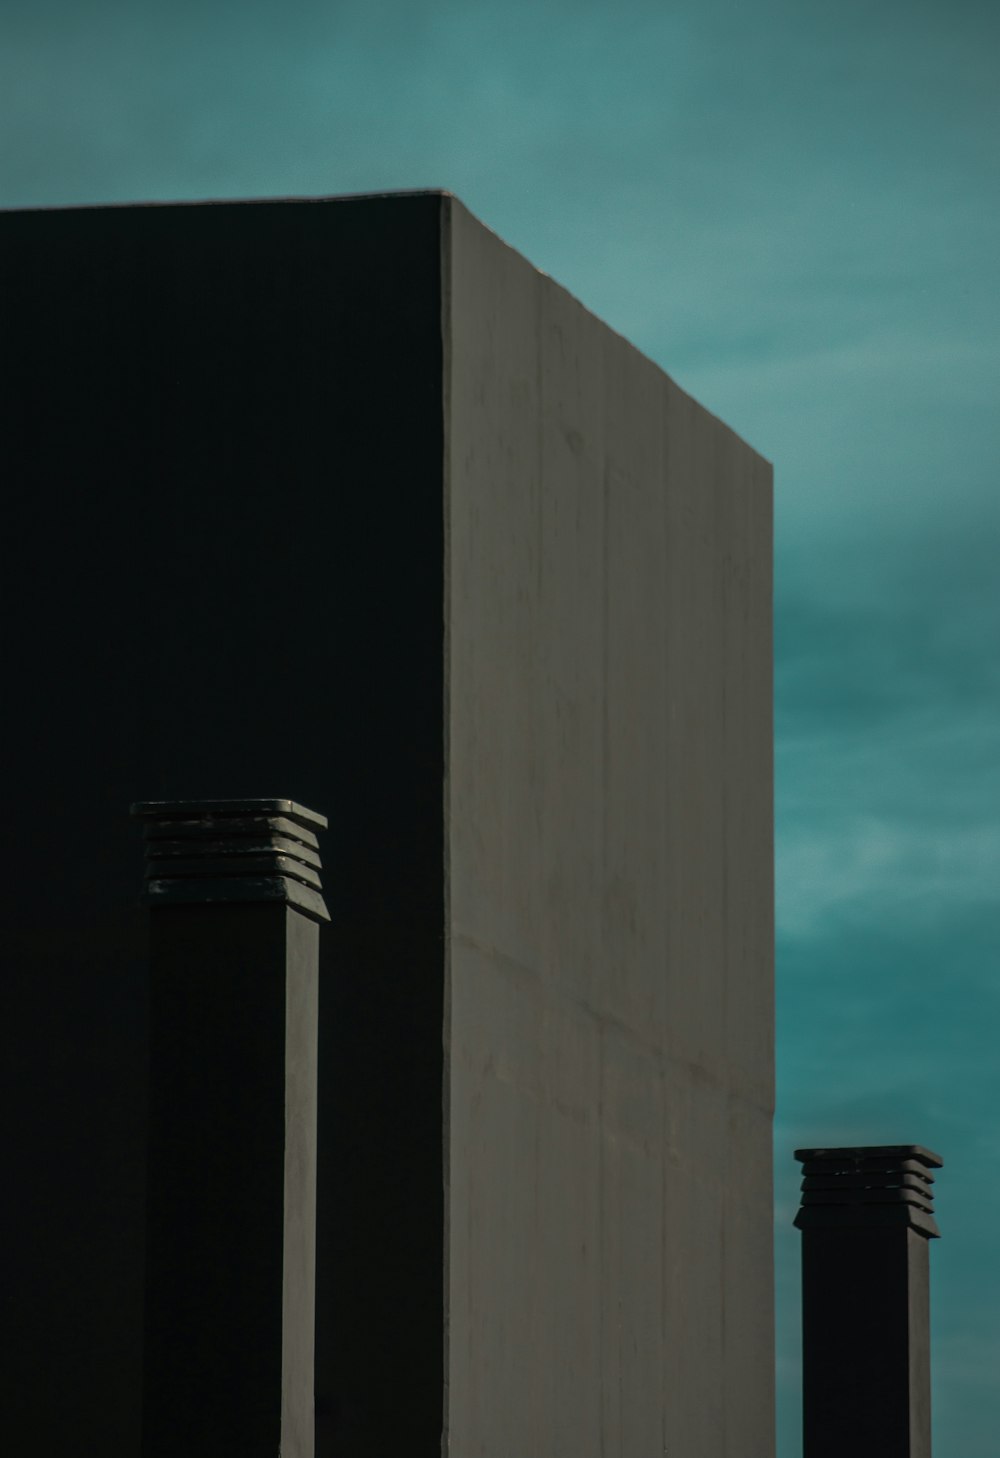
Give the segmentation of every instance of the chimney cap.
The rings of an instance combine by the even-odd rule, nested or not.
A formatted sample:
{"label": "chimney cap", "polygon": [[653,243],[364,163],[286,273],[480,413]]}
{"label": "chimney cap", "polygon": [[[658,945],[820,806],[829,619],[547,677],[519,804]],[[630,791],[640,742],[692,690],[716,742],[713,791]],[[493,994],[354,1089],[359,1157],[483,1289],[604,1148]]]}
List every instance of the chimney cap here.
{"label": "chimney cap", "polygon": [[924,1146],[916,1144],[900,1145],[850,1146],[796,1149],[793,1156],[801,1162],[821,1160],[847,1164],[863,1160],[892,1161],[900,1159],[916,1160],[930,1168],[942,1168],[943,1158]]}
{"label": "chimney cap", "polygon": [[132,804],[131,813],[144,821],[146,864],[144,901],[152,906],[267,902],[282,901],[316,921],[330,920],[322,893],[319,844],[315,831],[327,828],[327,818],[286,797],[252,799],[145,801]]}
{"label": "chimney cap", "polygon": [[850,1229],[900,1226],[910,1228],[931,1239],[940,1235],[934,1216],[932,1168],[942,1168],[943,1158],[922,1145],[890,1145],[821,1147],[795,1150],[795,1158],[804,1164],[801,1204],[793,1223],[800,1229]]}
{"label": "chimney cap", "polygon": [[241,799],[213,799],[142,801],[131,805],[131,814],[144,819],[166,819],[209,820],[219,817],[280,815],[308,826],[328,829],[328,818],[290,799],[278,798],[245,798]]}

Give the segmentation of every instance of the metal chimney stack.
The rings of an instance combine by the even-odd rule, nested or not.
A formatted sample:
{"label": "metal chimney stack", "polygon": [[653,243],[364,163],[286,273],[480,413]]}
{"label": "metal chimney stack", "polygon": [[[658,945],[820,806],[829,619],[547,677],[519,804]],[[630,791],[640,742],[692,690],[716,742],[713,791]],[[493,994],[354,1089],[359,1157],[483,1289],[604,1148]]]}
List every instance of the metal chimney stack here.
{"label": "metal chimney stack", "polygon": [[804,1458],[931,1458],[928,1239],[940,1236],[933,1214],[933,1170],[942,1166],[941,1157],[920,1145],[799,1149],[794,1156],[803,1163],[802,1202],[794,1223],[802,1232]]}
{"label": "metal chimney stack", "polygon": [[318,969],[318,921],[329,919],[321,893],[316,832],[327,820],[288,799],[261,800],[146,802],[132,808],[145,821],[150,939],[150,1062],[143,1379],[143,1458],[216,1458],[224,1452],[254,1458],[314,1458],[314,1315]]}

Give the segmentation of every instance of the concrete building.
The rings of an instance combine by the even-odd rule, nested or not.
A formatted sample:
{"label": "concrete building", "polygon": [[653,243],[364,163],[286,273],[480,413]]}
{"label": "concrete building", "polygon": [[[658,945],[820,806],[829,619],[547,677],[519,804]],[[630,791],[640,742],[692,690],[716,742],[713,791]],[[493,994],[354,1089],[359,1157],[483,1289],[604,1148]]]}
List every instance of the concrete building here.
{"label": "concrete building", "polygon": [[4,317],[0,336],[9,500],[5,680],[16,689],[10,778],[17,861],[4,879],[11,957],[9,1157],[12,1351],[5,1421],[39,1453],[137,1454],[142,1330],[146,994],[140,851],[128,804],[150,799],[289,794],[329,816],[323,877],[333,922],[321,934],[316,1454],[451,1454],[455,1458],[765,1458],[773,1452],[772,1117],[771,467],[644,357],[441,192],[327,200],[9,212],[0,216]]}

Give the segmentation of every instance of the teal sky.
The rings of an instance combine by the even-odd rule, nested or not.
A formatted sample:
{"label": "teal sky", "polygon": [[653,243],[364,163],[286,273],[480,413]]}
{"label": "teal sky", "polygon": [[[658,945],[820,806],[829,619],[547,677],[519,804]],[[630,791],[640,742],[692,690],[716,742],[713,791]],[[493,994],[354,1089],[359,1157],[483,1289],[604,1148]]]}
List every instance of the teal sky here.
{"label": "teal sky", "polygon": [[1000,1135],[998,1127],[1000,793],[998,629],[1000,305],[1000,6],[961,0],[676,0],[491,0],[484,4],[404,0],[0,0],[0,207],[446,187],[776,463],[779,1106],[776,1130],[779,1458],[799,1458],[797,1181],[792,1148],[826,1142],[922,1142],[944,1154],[937,1199],[944,1240],[933,1245],[935,1453],[941,1458],[996,1458],[1000,1411]]}

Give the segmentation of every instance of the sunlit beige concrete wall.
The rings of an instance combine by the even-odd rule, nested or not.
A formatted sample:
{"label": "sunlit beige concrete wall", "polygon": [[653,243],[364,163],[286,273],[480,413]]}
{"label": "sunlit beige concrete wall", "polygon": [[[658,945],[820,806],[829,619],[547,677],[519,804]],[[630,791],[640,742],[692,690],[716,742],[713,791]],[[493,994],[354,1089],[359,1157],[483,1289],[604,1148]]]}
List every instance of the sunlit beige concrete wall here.
{"label": "sunlit beige concrete wall", "polygon": [[773,1024],[771,469],[767,462],[618,335],[448,198],[444,198],[446,764],[445,1217],[446,1451],[454,1458],[764,1458],[773,1452],[772,1184]]}

